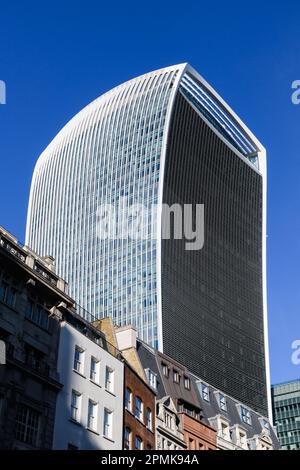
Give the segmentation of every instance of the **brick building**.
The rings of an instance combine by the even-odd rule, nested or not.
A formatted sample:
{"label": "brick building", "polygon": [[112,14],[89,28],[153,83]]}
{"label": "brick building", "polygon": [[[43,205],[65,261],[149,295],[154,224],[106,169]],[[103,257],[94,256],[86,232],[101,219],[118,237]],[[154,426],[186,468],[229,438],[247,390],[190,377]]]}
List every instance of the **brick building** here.
{"label": "brick building", "polygon": [[[144,370],[136,350],[137,338],[137,333],[135,328],[131,326],[120,327],[114,329],[112,326],[109,330],[115,334],[115,343],[122,353],[124,361],[124,436],[124,449],[131,450],[148,450],[155,449],[155,402],[156,392],[147,379],[146,371]],[[108,328],[104,331],[111,341],[114,340],[111,333],[109,335]]]}
{"label": "brick building", "polygon": [[124,449],[147,450],[155,449],[155,394],[148,385],[126,360],[124,366]]}
{"label": "brick building", "polygon": [[172,403],[176,412],[176,419],[172,418],[170,411],[165,408],[163,412],[166,417],[163,429],[162,429],[160,414],[161,406],[156,406],[156,433],[159,449],[190,449],[201,450],[216,449],[216,430],[211,426],[206,418],[203,414],[200,402],[196,383],[192,374],[182,365],[168,356],[151,348],[143,342],[139,340],[137,342],[137,351],[143,367],[147,372],[148,379],[155,387],[157,395],[157,405],[162,403]]}
{"label": "brick building", "polygon": [[216,431],[210,426],[203,421],[199,421],[198,417],[189,414],[185,411],[179,413],[180,418],[181,416],[182,427],[186,444],[188,450],[216,450]]}

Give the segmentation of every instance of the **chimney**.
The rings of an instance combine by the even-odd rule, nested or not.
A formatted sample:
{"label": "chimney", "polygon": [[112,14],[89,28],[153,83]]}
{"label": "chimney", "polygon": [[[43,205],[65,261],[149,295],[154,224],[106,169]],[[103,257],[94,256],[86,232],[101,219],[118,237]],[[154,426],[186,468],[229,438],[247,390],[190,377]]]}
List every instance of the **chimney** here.
{"label": "chimney", "polygon": [[121,327],[115,329],[116,335],[117,337],[118,347],[120,351],[123,351],[130,348],[136,348],[137,335],[137,331],[135,327],[132,325],[129,325]]}

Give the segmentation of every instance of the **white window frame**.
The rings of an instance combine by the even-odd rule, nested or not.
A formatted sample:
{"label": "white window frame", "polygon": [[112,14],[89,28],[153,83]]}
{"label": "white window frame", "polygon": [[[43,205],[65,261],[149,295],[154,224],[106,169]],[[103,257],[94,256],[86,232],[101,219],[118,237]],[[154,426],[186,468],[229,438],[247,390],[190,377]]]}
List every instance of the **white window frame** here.
{"label": "white window frame", "polygon": [[209,386],[204,383],[201,383],[201,395],[204,401],[209,402],[210,402],[210,391]]}
{"label": "white window frame", "polygon": [[252,425],[252,422],[251,413],[249,409],[243,406],[241,406],[241,418],[244,423],[250,426]]}
{"label": "white window frame", "polygon": [[[84,368],[84,351],[80,346],[76,345],[74,351],[74,357],[73,366],[73,370],[81,374],[83,374]],[[80,358],[76,359],[76,355],[77,351],[79,353],[79,357]],[[79,368],[78,366],[79,363]]]}
{"label": "white window frame", "polygon": [[191,390],[191,381],[189,377],[185,376],[184,377],[184,388],[187,390]]}
{"label": "white window frame", "polygon": [[[90,380],[94,383],[98,384],[99,386],[100,380],[100,372],[99,374],[100,368],[100,360],[93,356],[91,356],[90,367]],[[93,363],[95,366],[95,370],[93,370],[92,365]],[[95,373],[95,378],[93,377],[93,373]]]}
{"label": "white window frame", "polygon": [[[108,392],[113,393],[114,393],[114,371],[111,367],[107,366],[106,365],[105,374],[105,388]],[[107,379],[110,377],[110,380]]]}
{"label": "white window frame", "polygon": [[[133,401],[132,399],[133,397],[131,389],[128,387],[126,387],[125,390],[125,407],[128,411],[132,412],[133,405]],[[127,393],[128,391],[129,399],[127,404],[127,402]]]}
{"label": "white window frame", "polygon": [[[113,411],[107,408],[104,408],[103,421],[103,436],[107,438],[112,440],[113,432]],[[106,420],[106,417],[108,417],[108,420]]]}
{"label": "white window frame", "polygon": [[[94,400],[90,399],[88,401],[88,408],[87,425],[88,429],[92,430],[93,431],[97,431],[97,422],[98,408],[98,404]],[[90,412],[90,405],[92,405],[93,409],[93,414],[91,415]],[[93,419],[92,424],[91,426],[90,419],[92,417]]]}
{"label": "white window frame", "polygon": [[148,367],[145,371],[148,379],[149,385],[155,390],[157,390],[157,374],[156,374],[149,368]]}
{"label": "white window frame", "polygon": [[[143,421],[143,417],[144,405],[142,399],[138,396],[136,396],[135,399],[135,417],[141,421],[142,423]],[[137,413],[138,408],[137,405],[138,400],[140,403],[140,413],[138,416]]]}
{"label": "white window frame", "polygon": [[224,394],[220,393],[219,394],[219,407],[221,411],[227,412],[227,405],[226,396]]}
{"label": "white window frame", "polygon": [[177,384],[181,383],[180,382],[180,375],[178,370],[177,369],[173,369],[173,382]]}
{"label": "white window frame", "polygon": [[153,427],[152,416],[152,412],[150,408],[148,406],[146,409],[146,426],[148,430],[152,431]]}
{"label": "white window frame", "polygon": [[[81,412],[81,402],[82,394],[79,392],[73,389],[71,395],[71,418],[73,421],[80,422]],[[76,406],[74,406],[73,397],[76,397]],[[75,414],[75,418],[73,412],[74,408],[76,410]]]}

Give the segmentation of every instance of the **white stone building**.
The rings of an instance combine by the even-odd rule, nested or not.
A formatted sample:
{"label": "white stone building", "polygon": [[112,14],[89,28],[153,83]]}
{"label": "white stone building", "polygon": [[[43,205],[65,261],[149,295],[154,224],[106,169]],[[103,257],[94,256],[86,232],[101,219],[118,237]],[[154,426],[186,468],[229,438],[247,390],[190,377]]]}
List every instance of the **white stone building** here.
{"label": "white stone building", "polygon": [[57,400],[56,415],[54,432],[53,449],[110,450],[122,450],[123,400],[123,393],[124,367],[118,356],[118,352],[113,346],[109,345],[101,333],[86,323],[81,330],[66,321],[62,321],[59,347],[58,370],[63,388],[59,394]]}
{"label": "white stone building", "polygon": [[181,450],[186,449],[186,445],[184,440],[184,436],[180,419],[178,416],[177,411],[172,399],[168,396],[159,399],[156,403],[156,442],[157,450]]}

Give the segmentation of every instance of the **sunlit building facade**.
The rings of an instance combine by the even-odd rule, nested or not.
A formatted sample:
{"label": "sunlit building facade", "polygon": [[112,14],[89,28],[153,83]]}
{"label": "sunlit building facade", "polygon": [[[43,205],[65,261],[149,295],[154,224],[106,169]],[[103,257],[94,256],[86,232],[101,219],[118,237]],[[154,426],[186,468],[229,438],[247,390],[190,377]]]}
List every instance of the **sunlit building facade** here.
{"label": "sunlit building facade", "polygon": [[[57,273],[69,282],[70,293],[78,303],[97,317],[111,316],[117,325],[134,324],[144,341],[172,356],[218,388],[226,391],[266,415],[267,411],[268,359],[265,267],[266,201],[266,157],[264,148],[222,99],[196,71],[185,63],[152,72],[120,85],[94,101],[73,118],[60,132],[41,155],[34,170],[28,213],[26,242],[41,255],[49,254],[55,258]],[[202,249],[188,251],[184,240],[162,238],[162,204],[205,204],[205,241]],[[155,237],[134,240],[128,236],[123,223],[118,237],[99,238],[99,206],[109,204],[117,208],[125,197],[129,204],[156,205],[147,222]]]}

